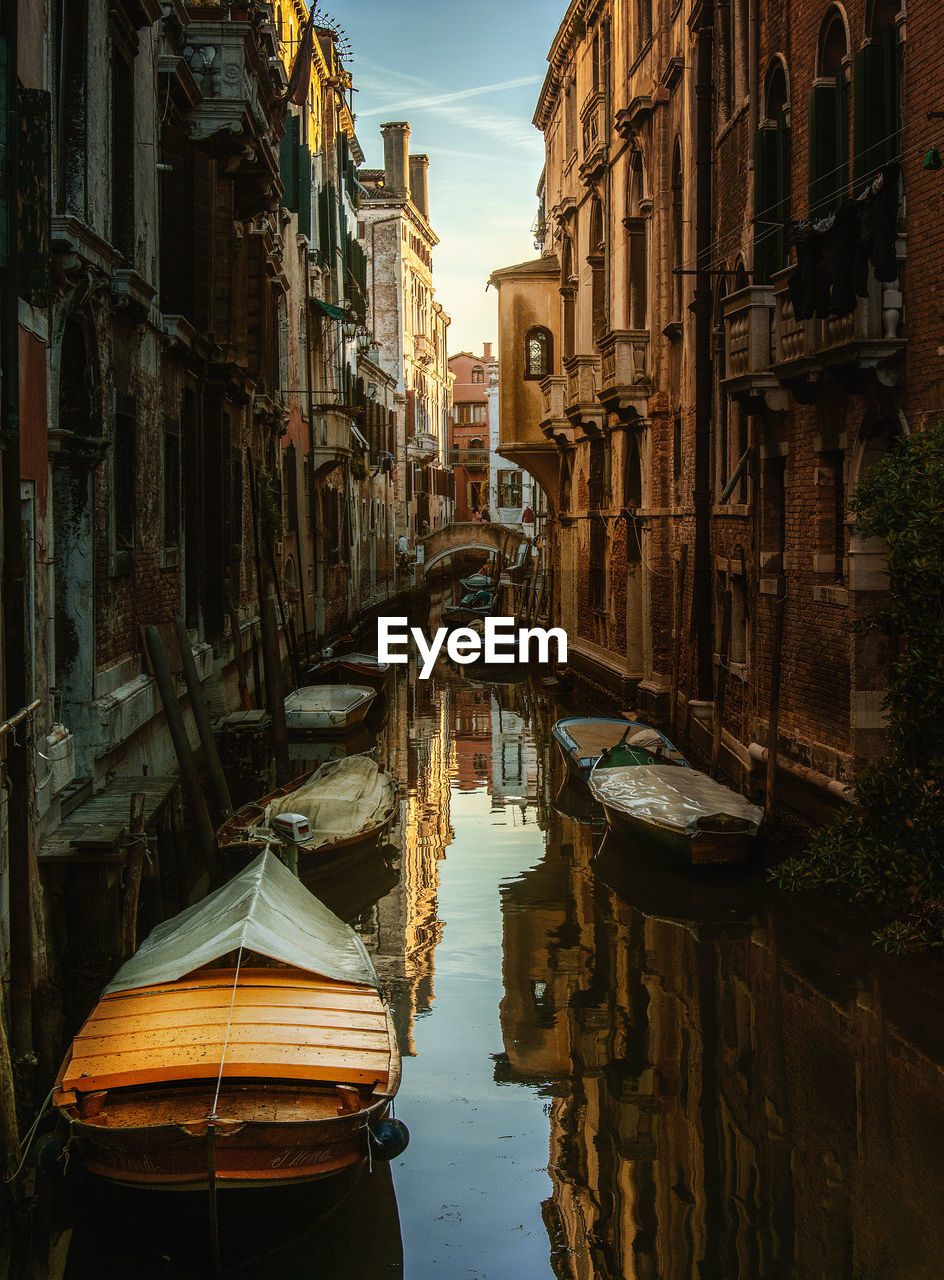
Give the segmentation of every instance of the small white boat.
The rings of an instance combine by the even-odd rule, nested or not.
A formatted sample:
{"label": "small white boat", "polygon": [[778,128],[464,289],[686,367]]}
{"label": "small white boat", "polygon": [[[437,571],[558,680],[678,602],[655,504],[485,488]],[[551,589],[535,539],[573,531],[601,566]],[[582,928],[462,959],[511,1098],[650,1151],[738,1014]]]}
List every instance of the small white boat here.
{"label": "small white boat", "polygon": [[301,687],[285,698],[286,726],[289,731],[346,732],[362,722],[377,695],[374,689],[359,685],[327,684]]}

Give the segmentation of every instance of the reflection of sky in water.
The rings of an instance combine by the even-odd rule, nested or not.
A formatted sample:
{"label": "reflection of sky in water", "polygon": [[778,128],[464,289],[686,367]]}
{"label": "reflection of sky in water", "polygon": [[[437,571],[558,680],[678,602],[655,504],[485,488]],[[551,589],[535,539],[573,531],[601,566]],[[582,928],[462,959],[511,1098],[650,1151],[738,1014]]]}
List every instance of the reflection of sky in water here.
{"label": "reflection of sky in water", "polygon": [[524,826],[518,805],[492,810],[492,800],[485,790],[461,791],[455,786],[451,799],[451,820],[455,836],[439,869],[438,906],[444,932],[435,953],[435,996],[428,1015],[414,1025],[415,1058],[404,1060],[404,1077],[396,1108],[411,1129],[411,1147],[394,1168],[408,1280],[429,1276],[518,1277],[551,1276],[548,1236],[541,1215],[541,1203],[549,1196],[547,1103],[533,1086],[496,1084],[494,1056],[504,1052],[498,1012],[502,998],[502,923],[498,884],[516,878],[543,857],[544,841],[532,807]]}

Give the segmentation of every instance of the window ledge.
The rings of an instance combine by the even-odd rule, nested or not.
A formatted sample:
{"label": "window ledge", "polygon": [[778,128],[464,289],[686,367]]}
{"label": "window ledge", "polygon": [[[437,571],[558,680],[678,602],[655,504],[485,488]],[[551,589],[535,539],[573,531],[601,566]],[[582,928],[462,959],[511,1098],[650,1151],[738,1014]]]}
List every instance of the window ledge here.
{"label": "window ledge", "polygon": [[751,506],[747,503],[731,503],[727,504],[719,504],[712,507],[712,515],[723,516],[729,516],[746,518],[751,516]]}
{"label": "window ledge", "polygon": [[160,568],[171,568],[179,566],[180,562],[180,551],[178,547],[163,547],[161,551],[160,560]]}
{"label": "window ledge", "polygon": [[813,599],[817,602],[841,606],[846,606],[849,602],[849,590],[844,584],[829,584],[813,585]]}

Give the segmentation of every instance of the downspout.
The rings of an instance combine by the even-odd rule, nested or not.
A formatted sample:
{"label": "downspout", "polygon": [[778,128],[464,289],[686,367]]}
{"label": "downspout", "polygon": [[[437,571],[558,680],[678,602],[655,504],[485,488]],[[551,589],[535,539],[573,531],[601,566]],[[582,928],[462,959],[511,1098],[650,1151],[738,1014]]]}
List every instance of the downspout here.
{"label": "downspout", "polygon": [[[3,0],[0,31],[6,42],[6,100],[2,105],[6,120],[6,180],[7,258],[0,277],[2,284],[0,363],[2,367],[2,447],[4,706],[6,717],[14,716],[29,703],[26,620],[26,569],[20,506],[19,326],[18,198],[18,0]],[[12,1048],[15,1060],[29,1059],[33,1052],[32,1004],[33,954],[31,882],[33,851],[31,812],[30,764],[32,721],[28,719],[17,736],[8,732],[5,742],[9,797],[8,857],[9,861],[11,1005]]]}
{"label": "downspout", "polygon": [[711,352],[711,323],[712,301],[710,266],[712,235],[712,65],[714,0],[702,0],[697,20],[695,100],[696,120],[696,206],[695,210],[696,278],[693,305],[695,324],[695,465],[694,505],[695,510],[693,607],[695,612],[697,659],[698,699],[711,700],[713,676],[710,553],[710,461],[713,372]]}

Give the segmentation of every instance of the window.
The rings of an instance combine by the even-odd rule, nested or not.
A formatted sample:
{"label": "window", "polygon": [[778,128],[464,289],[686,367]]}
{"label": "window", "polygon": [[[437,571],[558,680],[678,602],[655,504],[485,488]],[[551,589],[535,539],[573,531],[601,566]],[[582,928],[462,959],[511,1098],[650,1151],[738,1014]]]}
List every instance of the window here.
{"label": "window", "polygon": [[607,482],[607,466],[606,449],[603,439],[595,438],[590,443],[589,474],[589,505],[592,510],[601,508],[605,505]]}
{"label": "window", "polygon": [[732,575],[729,581],[729,587],[731,595],[731,614],[729,652],[729,662],[746,664],[748,651],[748,624],[746,584],[742,576]]}
{"label": "window", "polygon": [[683,277],[680,272],[682,267],[684,234],[683,221],[683,174],[681,157],[680,140],[676,138],[673,154],[671,182],[672,200],[672,254],[674,319],[680,322],[682,317]]}
{"label": "window", "polygon": [[853,177],[857,189],[862,182],[871,180],[884,165],[896,159],[900,153],[900,69],[897,25],[895,19],[900,0],[875,0],[872,12],[868,43],[856,54],[855,67]]}
{"label": "window", "polygon": [[546,328],[536,327],[528,331],[525,338],[525,380],[532,380],[542,379],[553,372],[552,355],[552,336]]}
{"label": "window", "polygon": [[625,224],[627,231],[627,324],[630,329],[645,329],[647,324],[648,296],[648,225],[644,210],[645,195],[643,162],[641,152],[633,151],[630,161],[630,165]]}
{"label": "window", "polygon": [[172,422],[165,418],[163,442],[163,546],[167,549],[179,549],[181,530],[181,444],[179,423]]}
{"label": "window", "polygon": [[113,519],[115,562],[115,572],[122,573],[130,571],[132,567],[131,554],[135,546],[136,515],[136,422],[134,401],[121,395],[118,410],[115,415],[113,445]]}
{"label": "window", "polygon": [[487,406],[483,401],[474,403],[462,403],[455,406],[456,412],[456,422],[461,425],[476,424],[483,424],[487,422]]}
{"label": "window", "polygon": [[566,90],[564,104],[565,148],[565,156],[569,159],[577,150],[577,122],[576,83],[571,81]]}
{"label": "window", "polygon": [[520,470],[498,470],[498,507],[503,508],[518,508],[522,506],[522,474]]}
{"label": "window", "polygon": [[769,70],[765,89],[764,120],[754,138],[754,283],[768,283],[773,273],[784,268],[788,263],[786,224],[790,217],[790,138],[786,74],[782,63],[778,59]]}
{"label": "window", "polygon": [[484,384],[484,370],[480,365],[473,368],[471,376],[471,382],[474,384]]}
{"label": "window", "polygon": [[672,467],[676,501],[678,501],[682,467],[682,413],[677,409],[673,421],[673,454]]}
{"label": "window", "polygon": [[809,95],[809,219],[821,219],[836,211],[845,198],[847,183],[847,100],[844,64],[848,53],[845,24],[839,12],[833,8],[828,15],[821,32],[817,81]]}
{"label": "window", "polygon": [[606,281],[605,234],[603,208],[599,199],[593,199],[590,214],[588,256],[587,261],[592,271],[591,293],[593,338],[595,342],[599,342],[606,332],[607,323],[606,306]]}
{"label": "window", "polygon": [[762,481],[761,570],[767,573],[781,573],[785,570],[786,520],[786,488],[785,484],[786,460],[781,455],[764,459],[762,470]]}
{"label": "window", "polygon": [[631,60],[648,44],[652,37],[652,0],[636,0],[636,39],[637,47]]}
{"label": "window", "polygon": [[590,522],[589,591],[589,602],[592,609],[605,610],[607,590],[606,521],[599,517],[593,517]]}
{"label": "window", "polygon": [[58,154],[58,211],[74,213],[84,220],[87,216],[87,186],[89,166],[87,162],[87,71],[88,23],[87,0],[60,0],[57,18],[56,46],[59,59],[58,72],[58,118],[60,122]]}
{"label": "window", "polygon": [[575,297],[577,284],[573,266],[572,244],[569,237],[563,237],[561,245],[561,281],[560,290],[562,301],[563,344],[564,360],[571,358],[575,352],[576,330],[576,320]]}
{"label": "window", "polygon": [[111,237],[112,243],[129,265],[133,265],[135,246],[135,198],[134,191],[135,107],[132,64],[118,48],[112,48],[112,104]]}
{"label": "window", "polygon": [[843,450],[822,453],[817,475],[819,530],[819,544],[816,569],[835,584],[844,584],[846,575],[847,534],[846,519],[846,495],[844,469],[845,457]]}

